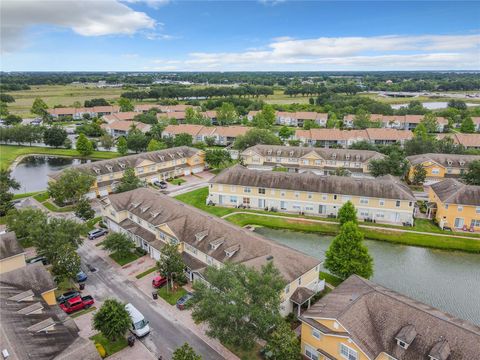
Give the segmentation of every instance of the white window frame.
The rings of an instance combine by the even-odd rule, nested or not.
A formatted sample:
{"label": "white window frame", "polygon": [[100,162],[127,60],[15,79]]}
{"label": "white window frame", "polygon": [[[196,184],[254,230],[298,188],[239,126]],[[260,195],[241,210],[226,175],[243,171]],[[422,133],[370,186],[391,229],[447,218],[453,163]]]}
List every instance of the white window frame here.
{"label": "white window frame", "polygon": [[[357,360],[358,358],[358,353],[357,351],[342,343],[340,343],[340,356],[348,360]],[[344,349],[346,352],[346,354],[344,354]]]}
{"label": "white window frame", "polygon": [[309,359],[312,360],[319,360],[319,355],[317,351],[312,347],[306,344],[305,345],[304,355]]}
{"label": "white window frame", "polygon": [[319,340],[321,339],[321,332],[319,330],[312,327],[312,329],[311,333],[312,337],[313,337]]}

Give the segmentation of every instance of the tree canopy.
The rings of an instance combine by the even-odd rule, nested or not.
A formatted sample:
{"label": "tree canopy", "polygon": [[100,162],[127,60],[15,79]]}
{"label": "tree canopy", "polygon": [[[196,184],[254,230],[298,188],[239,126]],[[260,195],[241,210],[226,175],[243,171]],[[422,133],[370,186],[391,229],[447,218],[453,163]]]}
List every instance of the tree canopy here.
{"label": "tree canopy", "polygon": [[124,192],[136,189],[142,186],[142,180],[136,176],[135,171],[133,168],[126,168],[124,172],[123,176],[116,188],[114,192],[119,193]]}
{"label": "tree canopy", "polygon": [[75,204],[89,191],[95,180],[95,177],[85,172],[74,169],[65,169],[62,173],[55,181],[50,181],[47,188],[49,195],[53,198],[55,202],[61,205],[66,204]]}
{"label": "tree canopy", "polygon": [[67,132],[62,127],[58,126],[53,126],[45,129],[43,134],[43,138],[45,145],[50,146],[57,148],[63,145],[64,143],[67,138]]}
{"label": "tree canopy", "polygon": [[265,129],[260,129],[254,128],[250,130],[244,135],[241,135],[237,137],[233,145],[234,148],[240,150],[244,150],[249,147],[259,144],[274,145],[281,145],[281,141],[275,134],[270,131]]}
{"label": "tree canopy", "polygon": [[8,211],[13,208],[12,200],[14,195],[10,191],[11,189],[16,190],[20,189],[20,184],[16,180],[12,178],[11,174],[11,170],[2,168],[0,170],[0,216],[4,216]]}
{"label": "tree canopy", "polygon": [[467,184],[474,185],[480,185],[480,160],[475,160],[475,161],[470,162],[467,169],[463,175],[462,177]]}
{"label": "tree canopy", "polygon": [[105,239],[102,243],[102,247],[107,250],[113,253],[117,253],[121,256],[127,256],[135,246],[135,243],[126,236],[125,234],[116,232],[111,232]]}
{"label": "tree canopy", "polygon": [[160,258],[157,262],[157,266],[159,274],[164,277],[168,279],[167,289],[170,283],[173,289],[173,282],[182,283],[186,281],[185,277],[184,270],[186,266],[180,253],[178,250],[178,244],[166,244],[162,249],[162,254]]}
{"label": "tree canopy", "polygon": [[96,311],[93,317],[93,327],[102,333],[105,337],[111,341],[113,341],[123,337],[129,328],[131,323],[131,319],[129,314],[125,307],[126,305],[114,299],[106,299],[98,311]]}
{"label": "tree canopy", "polygon": [[94,148],[92,142],[82,133],[81,133],[78,138],[76,144],[76,150],[83,156],[88,156],[92,154],[94,150]]}
{"label": "tree canopy", "polygon": [[357,224],[358,223],[357,216],[357,211],[355,207],[351,201],[348,201],[342,205],[338,212],[338,217],[340,225],[342,225],[348,222],[353,222]]}
{"label": "tree canopy", "polygon": [[194,350],[188,343],[184,343],[181,347],[177,348],[173,353],[172,360],[202,360],[201,356],[196,354]]}

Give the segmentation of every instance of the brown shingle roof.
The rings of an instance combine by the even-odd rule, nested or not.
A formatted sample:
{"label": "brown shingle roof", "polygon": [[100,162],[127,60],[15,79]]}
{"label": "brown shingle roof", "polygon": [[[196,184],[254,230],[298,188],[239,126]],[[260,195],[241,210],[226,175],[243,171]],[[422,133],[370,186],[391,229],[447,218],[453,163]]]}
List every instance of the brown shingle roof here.
{"label": "brown shingle roof", "polygon": [[[303,317],[310,320],[323,318],[336,319],[348,332],[355,343],[372,359],[376,358],[380,353],[384,352],[398,359],[407,360],[423,360],[428,359],[428,355],[434,353],[444,353],[443,349],[435,350],[439,341],[447,341],[450,351],[449,360],[457,360],[476,359],[480,351],[480,328],[468,322],[456,318],[439,310],[411,299],[357,276],[353,275],[304,313]],[[407,350],[396,345],[395,336],[407,325],[413,325],[417,334]]]}
{"label": "brown shingle roof", "polygon": [[17,255],[21,254],[25,252],[21,245],[19,243],[14,232],[7,232],[9,233],[0,234],[0,260],[1,260]]}
{"label": "brown shingle roof", "polygon": [[328,129],[322,129],[314,128],[316,129],[304,130],[296,130],[295,134],[296,138],[302,138],[320,141],[326,141],[330,140],[335,141],[360,140],[392,140],[397,141],[410,139],[413,137],[413,133],[408,130],[401,130],[381,128],[371,128],[364,130],[350,130]]}
{"label": "brown shingle roof", "polygon": [[454,143],[463,145],[464,146],[468,148],[469,147],[480,147],[480,134],[469,134],[456,133],[452,134],[438,134],[436,138],[441,139],[448,137],[452,138],[454,142]]}
{"label": "brown shingle roof", "polygon": [[[147,222],[155,226],[166,224],[175,234],[178,240],[191,245],[220,262],[230,261],[236,263],[241,263],[258,269],[270,260],[266,259],[273,255],[272,261],[285,279],[290,282],[296,279],[319,264],[319,260],[274,242],[249,231],[231,224],[226,221],[211,215],[147,188],[141,188],[132,191],[110,195],[109,200],[114,208],[118,211],[127,210]],[[218,247],[213,249],[210,243],[222,237],[226,240]],[[235,253],[229,258],[224,251],[234,246],[239,247]],[[198,241],[196,235],[201,233],[205,236]],[[142,212],[140,208],[150,206],[148,211]],[[140,203],[141,205],[135,207],[133,203]],[[151,213],[159,213],[154,218]]]}
{"label": "brown shingle roof", "polygon": [[210,181],[211,183],[279,189],[322,193],[331,194],[337,194],[370,197],[390,199],[415,201],[415,197],[409,188],[397,179],[391,176],[387,176],[374,179],[357,178],[334,176],[319,176],[314,174],[308,173],[265,172],[248,169],[240,165],[236,165],[223,171]]}
{"label": "brown shingle roof", "polygon": [[410,156],[406,157],[412,166],[428,161],[432,161],[437,163],[446,167],[467,167],[469,163],[476,160],[480,160],[480,155],[469,155],[449,154],[428,153],[422,154]]}
{"label": "brown shingle roof", "polygon": [[137,129],[143,132],[147,132],[151,129],[151,125],[140,122],[125,120],[113,120],[113,121],[107,124],[102,124],[101,127],[105,129],[117,130],[118,131],[129,131],[134,125],[136,129]]}
{"label": "brown shingle roof", "polygon": [[480,186],[471,185],[467,185],[462,183],[455,179],[450,178],[437,183],[431,185],[431,189],[438,197],[443,203],[465,205],[480,206]]}

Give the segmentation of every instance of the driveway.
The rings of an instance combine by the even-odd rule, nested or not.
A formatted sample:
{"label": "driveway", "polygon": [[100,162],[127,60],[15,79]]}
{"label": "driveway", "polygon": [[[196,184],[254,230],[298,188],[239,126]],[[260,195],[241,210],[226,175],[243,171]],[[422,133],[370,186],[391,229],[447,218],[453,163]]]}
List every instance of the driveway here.
{"label": "driveway", "polygon": [[150,321],[151,333],[146,337],[140,340],[157,358],[161,356],[165,359],[169,359],[176,348],[187,342],[205,359],[224,359],[221,355],[190,330],[187,325],[175,318],[170,314],[162,309],[152,298],[144,293],[132,282],[128,280],[112,265],[98,255],[93,243],[85,241],[79,251],[83,264],[88,263],[97,269],[96,273],[87,272],[89,277],[86,284],[85,293],[93,295],[97,301],[102,302],[108,298],[116,298],[124,302],[131,303]]}

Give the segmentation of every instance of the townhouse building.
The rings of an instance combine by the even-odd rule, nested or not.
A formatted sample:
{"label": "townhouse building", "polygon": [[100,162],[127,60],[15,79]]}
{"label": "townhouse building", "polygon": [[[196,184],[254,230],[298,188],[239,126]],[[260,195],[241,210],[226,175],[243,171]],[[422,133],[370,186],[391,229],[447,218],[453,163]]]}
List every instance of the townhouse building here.
{"label": "townhouse building", "polygon": [[384,155],[374,151],[362,150],[336,149],[323,148],[301,147],[262,145],[256,145],[248,148],[241,153],[241,157],[244,165],[250,169],[263,170],[272,170],[276,168],[285,168],[290,172],[303,172],[310,171],[318,175],[334,175],[337,170],[341,168],[346,170],[354,177],[370,177],[369,164],[371,160],[383,159]]}
{"label": "townhouse building", "polygon": [[463,146],[467,149],[480,149],[480,134],[474,133],[476,134],[457,133],[454,133],[450,134],[439,134],[437,135],[437,139],[451,138],[455,144],[458,144]]}
{"label": "townhouse building", "polygon": [[[157,114],[157,118],[160,119],[164,120],[175,119],[178,123],[182,124],[185,123],[186,119],[186,112],[184,111],[169,111],[167,112],[161,112]],[[215,125],[217,124],[217,112],[214,110],[209,111],[201,112],[200,114],[212,124]]]}
{"label": "townhouse building", "polygon": [[[105,160],[78,165],[71,168],[88,173],[95,177],[95,181],[90,190],[85,196],[92,198],[99,196],[105,196],[114,191],[116,186],[123,177],[124,173],[127,168],[133,168],[137,176],[147,182],[152,182],[156,180],[165,180],[171,178],[193,174],[203,171],[205,167],[204,156],[204,152],[198,149],[182,146],[162,150],[143,153]],[[53,181],[61,176],[63,170],[49,175],[49,178]]]}
{"label": "townhouse building", "polygon": [[162,133],[162,137],[174,137],[183,133],[191,134],[194,143],[201,142],[205,142],[206,138],[213,138],[216,145],[228,146],[234,142],[238,136],[243,135],[251,129],[250,127],[240,126],[234,126],[236,125],[221,127],[223,126],[207,126],[191,124],[182,124],[178,125],[168,125]]}
{"label": "townhouse building", "polygon": [[468,185],[462,183],[455,179],[446,179],[430,186],[428,195],[429,199],[427,214],[430,218],[434,218],[441,229],[446,228],[468,231],[480,231],[480,186]]}
{"label": "townhouse building", "polygon": [[[316,124],[322,127],[325,127],[328,119],[328,113],[307,112],[305,111],[293,112],[275,111],[275,122],[277,125],[281,125],[303,127],[303,124],[308,120],[314,121]],[[250,111],[247,115],[247,118],[250,122],[260,111]]]}
{"label": "townhouse building", "polygon": [[448,154],[429,153],[425,154],[420,154],[406,157],[410,165],[408,176],[409,180],[413,180],[414,172],[414,167],[420,164],[426,171],[426,179],[425,183],[429,184],[443,180],[445,178],[458,178],[466,171],[470,163],[474,161],[480,161],[480,155],[470,155]]}
{"label": "townhouse building", "polygon": [[110,115],[114,113],[120,112],[120,106],[95,106],[93,107],[88,107],[76,108],[72,107],[48,109],[47,112],[55,119],[59,119],[67,117],[71,117],[76,120],[82,119],[83,115],[87,114],[91,117],[100,117],[106,115]]}
{"label": "townhouse building", "polygon": [[383,223],[404,224],[412,224],[415,213],[415,197],[409,188],[399,180],[390,175],[373,179],[336,176],[319,176],[312,173],[296,173],[259,171],[248,169],[240,165],[236,165],[223,171],[210,181],[207,202],[221,206],[232,207],[244,207],[263,210],[267,209],[277,211],[328,217],[336,217],[341,206],[349,200],[357,207],[357,215],[359,219]]}
{"label": "townhouse building", "polygon": [[304,130],[296,130],[294,138],[300,141],[301,144],[309,146],[327,147],[339,147],[346,148],[360,141],[366,141],[372,144],[379,145],[388,145],[397,143],[403,146],[404,142],[413,138],[413,133],[409,130],[401,130],[382,128],[371,128],[363,130],[322,129],[314,128],[316,129]]}
{"label": "townhouse building", "polygon": [[439,310],[395,292],[356,275],[352,275],[304,313],[301,317],[301,352],[305,359],[316,360],[332,360],[336,359],[359,360],[392,360],[401,359],[424,360],[456,360],[477,359],[480,351],[480,328],[463,320],[458,319]]}
{"label": "townhouse building", "polygon": [[[424,119],[424,115],[395,115],[393,116],[377,114],[371,114],[370,119],[371,121],[379,123],[382,128],[391,128],[401,130],[414,130],[419,123]],[[448,124],[448,120],[443,117],[437,117],[437,132],[443,132]],[[343,120],[346,127],[352,128],[354,127],[355,117],[357,115],[351,114],[345,115]]]}
{"label": "townhouse building", "polygon": [[101,128],[105,130],[108,134],[114,137],[127,136],[132,129],[134,128],[141,131],[141,132],[146,133],[151,129],[152,125],[136,121],[128,120],[113,120],[108,122],[101,125]]}
{"label": "townhouse building", "polygon": [[227,262],[241,264],[258,270],[270,261],[278,269],[286,283],[281,300],[281,313],[285,315],[309,301],[313,295],[324,288],[324,282],[319,279],[319,260],[274,242],[245,229],[236,226],[222,219],[213,216],[150,189],[141,188],[132,191],[111,195],[103,200],[103,218],[110,230],[124,233],[138,245],[147,251],[152,258],[159,259],[161,255],[161,249],[166,243],[177,244],[186,266],[186,274],[190,281],[200,280],[205,281],[204,272],[207,266],[221,267]]}

